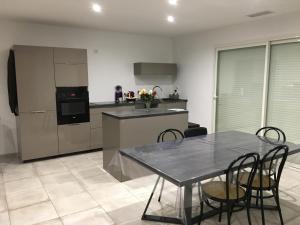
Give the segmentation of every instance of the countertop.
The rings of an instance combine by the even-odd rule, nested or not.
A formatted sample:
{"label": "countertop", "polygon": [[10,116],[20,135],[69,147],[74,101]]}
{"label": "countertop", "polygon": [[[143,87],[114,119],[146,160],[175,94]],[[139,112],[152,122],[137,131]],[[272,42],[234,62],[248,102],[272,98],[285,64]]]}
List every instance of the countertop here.
{"label": "countertop", "polygon": [[151,117],[160,116],[171,115],[188,113],[188,111],[186,110],[178,110],[178,111],[167,109],[153,108],[149,110],[145,109],[136,109],[128,111],[124,111],[114,112],[116,111],[108,112],[103,112],[104,115],[110,116],[121,120],[124,119],[131,119],[136,118]]}
{"label": "countertop", "polygon": [[[133,102],[125,102],[115,103],[114,101],[96,102],[91,102],[90,104],[90,108],[100,108],[113,107],[130,106],[132,105],[133,106],[136,104],[142,104],[144,103],[139,100],[138,99],[135,103]],[[187,102],[187,100],[185,99],[157,99],[159,100],[159,104],[173,103],[180,102]]]}

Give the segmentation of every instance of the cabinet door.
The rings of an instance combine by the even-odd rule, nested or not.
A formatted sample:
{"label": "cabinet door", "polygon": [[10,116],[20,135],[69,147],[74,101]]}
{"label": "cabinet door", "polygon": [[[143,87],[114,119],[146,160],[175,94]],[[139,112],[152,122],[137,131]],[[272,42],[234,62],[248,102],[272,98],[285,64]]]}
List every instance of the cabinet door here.
{"label": "cabinet door", "polygon": [[59,148],[59,153],[62,154],[88,150],[90,149],[90,123],[81,123],[79,124],[71,124],[58,126]]}
{"label": "cabinet door", "polygon": [[21,152],[21,160],[27,160],[45,157],[53,156],[58,154],[58,145],[57,126],[57,122],[56,111],[39,111],[41,112],[29,113],[20,113],[20,116],[18,118],[18,141]]}
{"label": "cabinet door", "polygon": [[101,128],[94,128],[96,129],[91,129],[91,149],[95,149],[102,148],[103,146],[103,129]]}
{"label": "cabinet door", "polygon": [[73,64],[87,64],[87,51],[86,49],[82,49],[64,48],[54,48],[54,63]]}
{"label": "cabinet door", "polygon": [[55,78],[56,86],[59,87],[65,87],[88,86],[88,75],[87,64],[55,64]]}
{"label": "cabinet door", "polygon": [[17,89],[19,109],[20,112],[28,112],[40,110],[45,110],[43,111],[52,110],[56,110],[55,91],[54,71],[53,58],[53,48],[43,47],[21,46],[14,46],[15,53],[16,71],[17,85]]}
{"label": "cabinet door", "polygon": [[173,103],[165,103],[163,104],[165,109],[170,109],[175,108],[182,109],[186,109],[186,102],[175,102]]}

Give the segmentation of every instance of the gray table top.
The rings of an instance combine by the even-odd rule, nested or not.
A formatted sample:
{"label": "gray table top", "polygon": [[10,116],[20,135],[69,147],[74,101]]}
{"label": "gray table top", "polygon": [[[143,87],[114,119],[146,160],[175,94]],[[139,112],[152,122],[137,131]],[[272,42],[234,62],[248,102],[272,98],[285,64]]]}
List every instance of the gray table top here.
{"label": "gray table top", "polygon": [[[256,135],[235,131],[228,131],[191,138],[187,138],[180,141],[165,142],[161,143],[125,149],[120,150],[121,154],[137,162],[178,186],[183,186],[187,184],[193,183],[224,174],[230,163],[236,158],[246,153],[253,152],[257,152],[262,156],[275,146],[260,140]],[[289,147],[289,154],[294,154],[300,152],[300,145],[296,145],[291,143],[286,143]]]}
{"label": "gray table top", "polygon": [[173,111],[175,110],[156,108],[151,108],[150,110],[144,109],[137,109],[126,111],[117,111],[107,112],[103,112],[103,114],[109,116],[119,119],[129,119],[136,118],[149,117],[162,116],[187,113],[189,112],[187,110]]}

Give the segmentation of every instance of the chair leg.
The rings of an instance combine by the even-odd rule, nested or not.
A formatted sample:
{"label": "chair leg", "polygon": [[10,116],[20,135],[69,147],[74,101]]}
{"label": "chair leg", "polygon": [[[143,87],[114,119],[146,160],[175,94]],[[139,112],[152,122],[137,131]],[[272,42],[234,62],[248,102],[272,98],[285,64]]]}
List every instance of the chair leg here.
{"label": "chair leg", "polygon": [[158,200],[159,203],[161,200],[161,198],[164,186],[165,179],[162,179],[162,184],[159,197]]}
{"label": "chair leg", "polygon": [[256,197],[256,207],[258,207],[259,195],[259,190],[257,190]]}
{"label": "chair leg", "polygon": [[265,225],[265,221],[264,210],[263,195],[263,189],[260,189],[260,201],[261,205],[260,203],[261,212],[262,220],[262,224]]}
{"label": "chair leg", "polygon": [[248,221],[249,225],[252,225],[250,212],[251,198],[251,194],[247,201],[245,205],[246,205],[247,213]]}
{"label": "chair leg", "polygon": [[220,203],[219,217],[219,223],[220,221],[221,223],[222,215],[223,209],[222,211],[223,207],[223,203]]}
{"label": "chair leg", "polygon": [[227,204],[227,221],[228,225],[230,225],[231,221],[231,212],[232,206],[229,202],[229,204]]}
{"label": "chair leg", "polygon": [[272,190],[276,203],[278,210],[281,223],[281,225],[284,225],[282,214],[281,209],[279,197],[279,193],[277,188],[275,192],[275,190]]}
{"label": "chair leg", "polygon": [[200,225],[202,221],[203,212],[204,204],[202,200],[200,203],[200,216],[199,220],[198,225]]}

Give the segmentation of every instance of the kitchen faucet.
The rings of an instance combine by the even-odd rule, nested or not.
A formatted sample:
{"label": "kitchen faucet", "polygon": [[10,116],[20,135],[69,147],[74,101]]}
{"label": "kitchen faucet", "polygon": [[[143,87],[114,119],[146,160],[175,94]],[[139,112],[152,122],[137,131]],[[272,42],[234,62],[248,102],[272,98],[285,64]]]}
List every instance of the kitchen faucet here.
{"label": "kitchen faucet", "polygon": [[[159,86],[157,85],[153,87],[152,90],[153,91],[155,91],[156,88],[159,88],[161,92],[161,94],[163,93],[163,89]],[[161,96],[161,97],[162,97],[163,96]]]}

